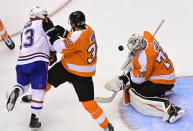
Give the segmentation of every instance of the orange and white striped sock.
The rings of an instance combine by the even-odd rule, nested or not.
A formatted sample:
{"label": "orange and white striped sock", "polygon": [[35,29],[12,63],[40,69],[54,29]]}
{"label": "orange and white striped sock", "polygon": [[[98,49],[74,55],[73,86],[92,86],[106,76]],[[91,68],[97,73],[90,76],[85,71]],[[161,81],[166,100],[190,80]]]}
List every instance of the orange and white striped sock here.
{"label": "orange and white striped sock", "polygon": [[96,101],[92,100],[90,101],[82,102],[83,105],[85,109],[89,112],[92,117],[98,124],[101,128],[106,128],[108,126],[109,122],[103,111],[101,107],[99,107]]}

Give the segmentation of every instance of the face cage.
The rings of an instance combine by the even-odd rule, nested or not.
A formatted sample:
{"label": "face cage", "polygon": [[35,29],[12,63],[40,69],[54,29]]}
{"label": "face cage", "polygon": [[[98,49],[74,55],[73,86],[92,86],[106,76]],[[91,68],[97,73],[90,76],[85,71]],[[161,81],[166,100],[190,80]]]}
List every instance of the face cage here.
{"label": "face cage", "polygon": [[144,40],[143,38],[140,42],[140,44],[139,44],[131,51],[133,54],[137,54],[138,50],[139,51],[141,52],[145,47],[144,43],[143,45]]}

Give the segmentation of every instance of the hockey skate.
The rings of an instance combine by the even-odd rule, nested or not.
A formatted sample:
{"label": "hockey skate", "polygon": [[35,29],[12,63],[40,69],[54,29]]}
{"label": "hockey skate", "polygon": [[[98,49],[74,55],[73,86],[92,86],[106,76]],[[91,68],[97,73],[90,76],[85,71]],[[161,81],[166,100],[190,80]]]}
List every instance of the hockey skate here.
{"label": "hockey skate", "polygon": [[10,111],[14,108],[16,101],[19,96],[19,89],[17,88],[15,88],[10,95],[8,99],[7,104],[6,106],[8,111]]}
{"label": "hockey skate", "polygon": [[31,116],[31,118],[29,126],[30,127],[32,131],[34,131],[40,128],[41,126],[41,122],[37,121],[40,119],[38,118],[37,118],[35,114],[32,113]]}
{"label": "hockey skate", "polygon": [[104,131],[114,131],[114,128],[110,122],[106,128],[104,128]]}
{"label": "hockey skate", "polygon": [[31,103],[32,99],[32,95],[30,94],[28,95],[26,95],[22,97],[21,102],[24,103]]}
{"label": "hockey skate", "polygon": [[179,107],[177,106],[173,106],[170,111],[168,115],[169,115],[169,119],[166,121],[169,123],[173,123],[181,117],[185,112],[185,110],[183,110]]}
{"label": "hockey skate", "polygon": [[2,37],[2,39],[5,43],[7,47],[11,50],[13,50],[15,48],[15,44],[14,43],[10,37],[11,36],[7,36],[4,40]]}

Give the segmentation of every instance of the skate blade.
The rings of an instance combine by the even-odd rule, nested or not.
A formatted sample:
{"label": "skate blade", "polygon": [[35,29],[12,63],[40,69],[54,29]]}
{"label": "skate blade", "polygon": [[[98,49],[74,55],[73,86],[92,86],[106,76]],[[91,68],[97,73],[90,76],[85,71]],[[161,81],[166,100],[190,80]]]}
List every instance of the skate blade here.
{"label": "skate blade", "polygon": [[31,129],[28,131],[41,131],[38,129]]}
{"label": "skate blade", "polygon": [[9,103],[8,102],[7,107],[8,112],[12,110],[14,106],[12,105],[14,104]]}
{"label": "skate blade", "polygon": [[171,121],[170,122],[170,123],[174,123],[176,121],[181,117],[182,117],[182,114],[183,116],[186,111],[184,110],[182,110],[180,114],[174,119]]}
{"label": "skate blade", "polygon": [[22,104],[31,104],[31,102],[26,102],[22,101],[22,99],[18,101]]}
{"label": "skate blade", "polygon": [[14,101],[15,97],[15,96],[14,92],[13,94],[11,94],[10,98],[8,100],[7,106],[7,110],[10,111],[14,108],[15,104],[16,101]]}
{"label": "skate blade", "polygon": [[41,131],[40,128],[30,128],[30,130],[28,131]]}

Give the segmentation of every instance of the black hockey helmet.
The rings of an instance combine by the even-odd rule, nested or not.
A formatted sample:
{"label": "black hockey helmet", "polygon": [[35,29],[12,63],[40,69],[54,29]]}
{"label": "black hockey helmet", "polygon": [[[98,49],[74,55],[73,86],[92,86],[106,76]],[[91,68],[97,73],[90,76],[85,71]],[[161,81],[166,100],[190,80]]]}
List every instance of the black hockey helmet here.
{"label": "black hockey helmet", "polygon": [[76,12],[72,12],[69,17],[69,21],[70,25],[74,24],[75,26],[80,27],[84,26],[85,24],[85,20],[86,22],[85,17],[85,16],[83,12],[79,11],[74,11]]}

